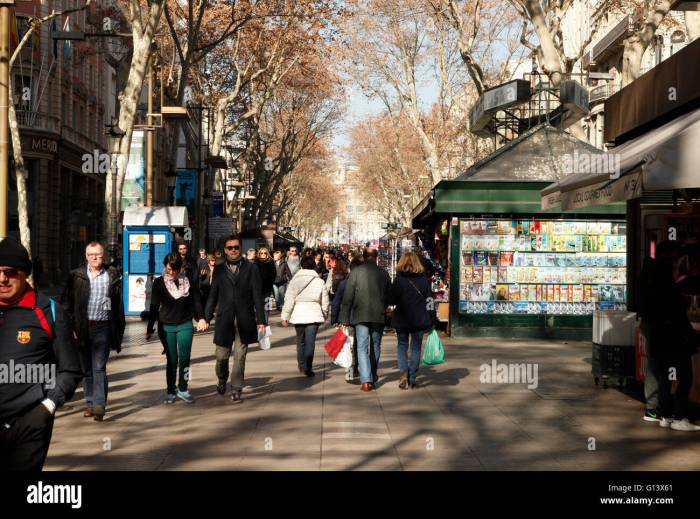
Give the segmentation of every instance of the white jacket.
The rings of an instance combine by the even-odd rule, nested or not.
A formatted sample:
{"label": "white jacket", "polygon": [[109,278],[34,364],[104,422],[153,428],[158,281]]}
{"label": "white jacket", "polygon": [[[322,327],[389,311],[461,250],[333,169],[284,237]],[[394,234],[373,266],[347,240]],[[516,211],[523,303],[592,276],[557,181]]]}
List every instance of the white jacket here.
{"label": "white jacket", "polygon": [[281,315],[282,320],[287,320],[293,324],[308,324],[324,322],[328,318],[330,304],[328,291],[323,280],[314,270],[306,269],[300,269],[294,276],[288,284]]}

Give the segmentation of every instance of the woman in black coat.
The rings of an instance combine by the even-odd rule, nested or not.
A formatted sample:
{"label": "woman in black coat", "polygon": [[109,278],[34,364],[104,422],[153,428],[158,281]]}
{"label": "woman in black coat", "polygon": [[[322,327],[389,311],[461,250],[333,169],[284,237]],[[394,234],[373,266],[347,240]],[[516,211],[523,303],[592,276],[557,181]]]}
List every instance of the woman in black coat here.
{"label": "woman in black coat", "polygon": [[[432,327],[432,321],[428,308],[429,300],[432,296],[429,282],[424,272],[424,268],[418,256],[412,252],[408,252],[401,257],[397,266],[397,274],[392,284],[390,292],[390,304],[395,305],[391,323],[392,327],[396,330],[398,342],[398,362],[401,375],[399,385],[401,389],[415,388],[417,372],[419,368],[423,335]],[[408,354],[410,341],[410,359]]]}
{"label": "woman in black coat", "polygon": [[265,316],[267,321],[269,318],[269,312],[273,290],[274,282],[277,275],[277,269],[274,260],[273,260],[267,247],[258,248],[256,264],[260,270],[262,293],[265,309]]}

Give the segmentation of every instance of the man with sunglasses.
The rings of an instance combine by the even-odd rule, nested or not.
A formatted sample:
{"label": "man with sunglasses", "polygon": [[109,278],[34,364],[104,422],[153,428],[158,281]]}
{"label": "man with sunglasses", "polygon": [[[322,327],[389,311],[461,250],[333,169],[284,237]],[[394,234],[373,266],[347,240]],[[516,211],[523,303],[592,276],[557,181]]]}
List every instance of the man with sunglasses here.
{"label": "man with sunglasses", "polygon": [[[6,238],[0,241],[0,374],[0,435],[0,470],[40,471],[43,467],[51,440],[55,410],[71,398],[82,375],[79,357],[72,341],[71,331],[62,308],[28,284],[27,279],[33,268],[26,249],[14,239]],[[22,380],[16,378],[19,373],[23,373]]]}
{"label": "man with sunglasses", "polygon": [[121,275],[115,266],[108,267],[103,263],[104,247],[98,242],[91,242],[85,249],[86,264],[72,270],[61,298],[70,319],[74,335],[77,339],[85,376],[84,387],[86,406],[83,416],[102,422],[106,412],[108,392],[108,382],[106,368],[110,350],[121,351],[121,344],[125,327],[125,320],[121,286]]}
{"label": "man with sunglasses", "polygon": [[242,401],[242,392],[244,381],[245,361],[249,344],[258,342],[258,330],[264,330],[266,323],[261,277],[258,267],[244,258],[241,249],[241,240],[236,236],[230,236],[225,239],[225,262],[215,267],[211,290],[206,304],[205,319],[210,324],[216,308],[216,323],[214,337],[214,343],[216,347],[216,374],[218,379],[217,392],[222,396],[226,391],[226,383],[229,372],[229,359],[233,351],[234,360],[231,380],[232,390],[231,399],[237,403]]}

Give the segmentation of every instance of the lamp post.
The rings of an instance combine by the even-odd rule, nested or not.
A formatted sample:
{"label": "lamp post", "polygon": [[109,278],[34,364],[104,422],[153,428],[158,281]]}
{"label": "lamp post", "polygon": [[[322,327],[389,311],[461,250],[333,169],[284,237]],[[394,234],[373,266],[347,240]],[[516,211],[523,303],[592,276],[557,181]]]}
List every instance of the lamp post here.
{"label": "lamp post", "polygon": [[10,72],[9,68],[10,52],[10,10],[15,4],[14,0],[0,0],[0,240],[8,236],[8,194],[9,172],[9,107],[10,97],[9,93],[10,81]]}

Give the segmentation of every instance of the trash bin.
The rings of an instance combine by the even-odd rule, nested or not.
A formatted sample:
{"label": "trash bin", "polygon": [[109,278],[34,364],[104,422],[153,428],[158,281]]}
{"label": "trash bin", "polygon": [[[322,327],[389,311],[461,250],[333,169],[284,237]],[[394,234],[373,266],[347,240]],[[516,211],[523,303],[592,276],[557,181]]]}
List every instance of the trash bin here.
{"label": "trash bin", "polygon": [[635,340],[636,316],[634,312],[608,310],[595,310],[593,317],[592,372],[596,386],[601,380],[606,388],[609,380],[616,381],[619,387],[625,387],[628,378],[635,376]]}

